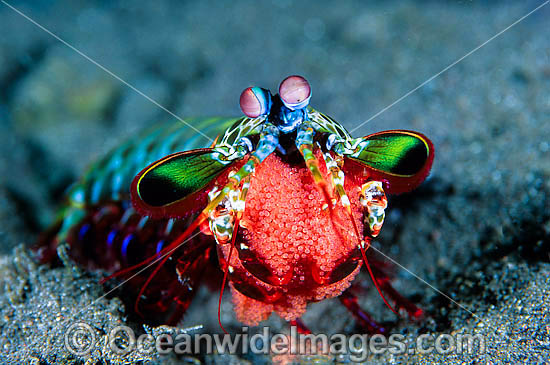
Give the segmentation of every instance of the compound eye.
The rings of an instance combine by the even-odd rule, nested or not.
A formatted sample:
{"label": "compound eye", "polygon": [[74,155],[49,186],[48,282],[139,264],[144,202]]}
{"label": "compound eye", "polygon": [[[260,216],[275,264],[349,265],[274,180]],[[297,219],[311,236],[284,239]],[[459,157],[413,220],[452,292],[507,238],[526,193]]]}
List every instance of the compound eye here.
{"label": "compound eye", "polygon": [[307,106],[311,97],[311,88],[307,80],[302,77],[297,75],[293,75],[288,77],[282,81],[279,87],[279,94],[281,99],[286,107],[292,110],[301,109]]}
{"label": "compound eye", "polygon": [[249,87],[242,92],[240,98],[240,107],[245,115],[251,118],[256,118],[262,115],[265,115],[269,113],[271,105],[271,95],[269,91],[258,87]]}

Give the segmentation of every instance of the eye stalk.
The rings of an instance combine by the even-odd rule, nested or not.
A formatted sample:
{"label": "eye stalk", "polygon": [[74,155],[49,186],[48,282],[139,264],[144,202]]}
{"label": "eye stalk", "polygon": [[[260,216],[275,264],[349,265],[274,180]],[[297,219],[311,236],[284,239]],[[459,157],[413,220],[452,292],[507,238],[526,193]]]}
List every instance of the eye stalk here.
{"label": "eye stalk", "polygon": [[308,116],[307,107],[311,98],[311,87],[307,80],[302,76],[294,75],[286,78],[282,81],[279,87],[279,94],[272,96],[269,90],[257,87],[251,87],[247,88],[241,93],[240,100],[240,108],[245,115],[250,118],[257,118],[261,116],[266,116],[269,122],[276,126],[281,133],[290,133],[296,130]]}
{"label": "eye stalk", "polygon": [[288,77],[282,81],[279,87],[279,95],[285,106],[291,110],[302,109],[308,105],[311,97],[311,88],[307,80],[301,76],[295,75]]}
{"label": "eye stalk", "polygon": [[241,94],[240,99],[240,107],[245,115],[251,118],[256,118],[260,116],[269,114],[272,103],[270,91],[262,88],[256,87],[249,87],[244,90]]}

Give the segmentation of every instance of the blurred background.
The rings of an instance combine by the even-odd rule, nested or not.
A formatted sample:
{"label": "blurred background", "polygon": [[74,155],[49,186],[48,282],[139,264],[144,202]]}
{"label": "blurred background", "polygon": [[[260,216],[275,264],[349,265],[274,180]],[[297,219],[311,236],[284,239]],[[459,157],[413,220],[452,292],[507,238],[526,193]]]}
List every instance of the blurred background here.
{"label": "blurred background", "polygon": [[[410,129],[425,133],[435,144],[436,156],[431,177],[417,192],[391,199],[386,225],[375,245],[402,265],[478,315],[473,317],[406,271],[395,266],[395,286],[427,311],[428,319],[419,325],[396,319],[373,292],[361,304],[396,331],[407,333],[472,330],[480,325],[493,335],[488,359],[548,359],[550,318],[536,315],[549,306],[550,243],[550,44],[549,31],[550,5],[546,5],[400,101],[396,101],[545,2],[541,1],[379,1],[313,2],[281,1],[154,1],[7,1],[0,4],[0,247],[6,289],[2,293],[10,319],[2,330],[17,339],[25,336],[9,322],[28,320],[40,292],[71,295],[70,289],[55,282],[61,271],[43,269],[37,277],[31,273],[38,268],[21,258],[21,250],[12,251],[19,243],[33,243],[38,232],[50,223],[66,188],[91,162],[139,130],[163,120],[179,121],[132,88],[140,91],[179,117],[239,115],[238,98],[243,88],[254,85],[276,90],[280,81],[290,74],[304,75],[313,87],[312,106],[341,122],[355,137],[390,128]],[[354,331],[353,319],[333,300],[314,305],[303,320],[315,331]],[[217,293],[204,292],[182,325],[203,324],[207,330],[216,330]],[[42,361],[65,358],[62,350],[37,350],[24,347]],[[228,300],[226,321],[238,329]],[[94,287],[96,279],[82,278],[86,288]],[[82,53],[77,52],[46,32],[50,31]],[[14,268],[14,262],[27,262],[24,270]],[[19,288],[19,282],[31,282],[33,276],[38,282]],[[270,324],[284,328],[284,323],[272,318]],[[96,289],[85,289],[92,300]],[[98,307],[95,318],[106,310]],[[317,319],[331,317],[330,324]],[[522,309],[513,311],[519,300]]]}

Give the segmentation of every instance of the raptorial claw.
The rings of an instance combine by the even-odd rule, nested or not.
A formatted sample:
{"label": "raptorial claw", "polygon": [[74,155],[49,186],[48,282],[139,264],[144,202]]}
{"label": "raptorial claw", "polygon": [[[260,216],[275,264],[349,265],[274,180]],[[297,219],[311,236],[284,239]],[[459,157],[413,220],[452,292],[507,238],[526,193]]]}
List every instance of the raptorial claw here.
{"label": "raptorial claw", "polygon": [[385,210],[387,207],[387,199],[381,183],[380,181],[370,181],[362,185],[360,200],[361,204],[367,209],[367,213],[365,217],[365,222],[369,227],[370,237],[376,237],[380,233],[385,217]]}

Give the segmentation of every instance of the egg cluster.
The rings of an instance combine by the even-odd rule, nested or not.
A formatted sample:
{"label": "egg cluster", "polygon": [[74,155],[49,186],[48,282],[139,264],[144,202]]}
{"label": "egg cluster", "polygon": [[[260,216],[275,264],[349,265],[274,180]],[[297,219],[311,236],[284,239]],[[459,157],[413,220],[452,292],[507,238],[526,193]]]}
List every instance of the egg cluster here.
{"label": "egg cluster", "polygon": [[[234,254],[231,260],[232,280],[239,284],[239,290],[230,282],[235,312],[240,321],[253,325],[265,319],[274,311],[287,320],[293,320],[304,314],[307,303],[337,296],[347,288],[360,270],[360,265],[351,267],[349,274],[342,276],[338,265],[348,264],[362,237],[357,237],[350,215],[334,195],[333,208],[329,210],[327,202],[313,180],[310,172],[304,163],[293,165],[275,153],[265,159],[253,173],[236,244],[239,254]],[[346,179],[345,189],[350,199],[353,218],[360,235],[363,231],[363,208],[359,202],[360,184],[352,175]],[[243,293],[250,291],[256,293],[260,289],[279,294],[272,298],[254,299]],[[327,180],[329,191],[334,191],[325,165],[322,161],[319,168]],[[230,245],[219,245],[219,250],[223,257],[228,258]],[[330,275],[338,271],[340,276],[335,279]],[[249,266],[242,259],[253,263],[254,267]],[[317,153],[318,160],[323,161],[321,153]],[[258,271],[258,265],[264,268]]]}
{"label": "egg cluster", "polygon": [[[293,280],[304,281],[311,273],[311,264],[322,275],[329,275],[339,261],[358,245],[359,240],[354,231],[350,217],[341,204],[337,203],[331,215],[324,198],[315,184],[307,168],[303,165],[292,166],[273,153],[257,169],[254,175],[246,202],[246,210],[242,221],[243,231],[243,238],[250,250],[278,277],[286,277],[291,269],[295,271]],[[354,218],[358,227],[362,233],[362,209],[357,199],[359,188],[355,186],[347,186],[352,203]],[[322,172],[326,173],[325,165],[320,163]]]}

